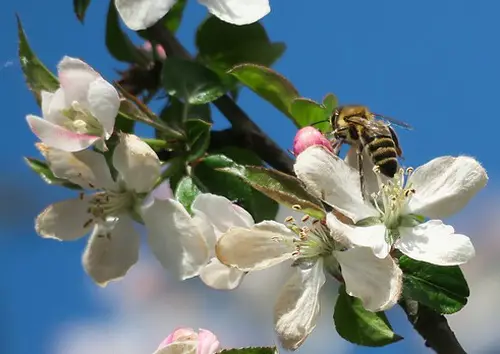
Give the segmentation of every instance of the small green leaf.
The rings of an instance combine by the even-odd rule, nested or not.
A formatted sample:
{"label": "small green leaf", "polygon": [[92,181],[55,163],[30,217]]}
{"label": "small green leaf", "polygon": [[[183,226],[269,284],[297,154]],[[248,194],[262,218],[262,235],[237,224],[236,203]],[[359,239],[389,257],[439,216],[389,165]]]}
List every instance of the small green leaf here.
{"label": "small green leaf", "polygon": [[162,78],[163,86],[168,94],[182,100],[186,101],[191,104],[202,104],[211,102],[224,95],[227,90],[217,74],[200,64],[191,61],[178,58],[168,58],[163,64]]}
{"label": "small green leaf", "polygon": [[49,92],[53,92],[57,90],[59,86],[58,80],[44,65],[35,54],[30,47],[20,19],[17,15],[18,34],[19,44],[18,53],[21,66],[28,88],[32,91],[39,106],[41,102],[41,91],[44,90]]}
{"label": "small green leaf", "polygon": [[182,130],[184,125],[184,119],[200,119],[206,122],[211,123],[211,112],[209,104],[193,105],[188,104],[187,113],[184,103],[180,101],[174,97],[170,97],[168,104],[164,107],[160,114],[160,118],[169,125],[179,130]]}
{"label": "small green leaf", "polygon": [[132,42],[122,30],[120,26],[119,17],[118,13],[115,7],[114,1],[110,1],[107,17],[105,40],[108,50],[115,59],[125,62],[138,64],[146,67],[150,62],[146,54],[132,43]]}
{"label": "small green leaf", "polygon": [[[328,121],[329,116],[327,111],[325,107],[312,100],[305,98],[298,98],[293,100],[290,108],[290,112],[298,127],[303,128],[301,127],[309,126],[315,123],[314,127],[321,131],[326,131],[331,128],[330,124]],[[323,123],[315,124],[319,122]]]}
{"label": "small green leaf", "polygon": [[64,179],[59,178],[54,175],[48,166],[47,163],[41,160],[34,158],[25,157],[24,159],[30,168],[42,178],[45,182],[49,184],[58,185],[71,189],[77,190],[81,190],[81,187],[68,181]]}
{"label": "small green leaf", "polygon": [[225,349],[218,353],[222,354],[277,354],[279,350],[275,347],[249,347],[247,348],[241,348]]}
{"label": "small green leaf", "polygon": [[325,211],[320,200],[306,191],[299,179],[276,170],[255,166],[230,166],[232,167],[219,169],[222,171],[237,176],[252,187],[274,200],[289,207],[300,205],[301,211],[318,219],[322,219],[325,215]]}
{"label": "small green leaf", "polygon": [[293,100],[299,96],[298,92],[294,86],[284,77],[273,70],[264,66],[253,64],[242,64],[234,67],[228,72],[233,75],[242,83],[248,87],[260,96],[272,104],[278,109],[288,116],[294,118],[290,115],[289,110]]}
{"label": "small green leaf", "polygon": [[209,145],[210,139],[210,134],[211,124],[199,119],[190,119],[185,122],[186,126],[187,141],[189,149],[187,157],[187,161],[192,161],[196,160],[204,155]]}
{"label": "small green leaf", "polygon": [[182,20],[183,14],[187,1],[185,0],[178,0],[172,8],[168,12],[166,16],[164,17],[163,22],[164,26],[172,33],[176,32],[180,25]]}
{"label": "small green leaf", "polygon": [[255,153],[251,150],[241,148],[232,146],[227,146],[210,152],[214,154],[222,154],[228,157],[232,160],[238,164],[243,165],[253,165],[255,166],[262,165],[262,161],[260,157]]}
{"label": "small green leaf", "polygon": [[249,63],[271,66],[283,53],[286,47],[284,43],[272,43],[269,39],[264,26],[258,22],[243,26],[234,25],[221,20],[214,16],[210,16],[203,22],[199,25],[196,35],[196,45],[199,51],[198,58],[214,70],[224,72],[238,64]]}
{"label": "small green leaf", "polygon": [[73,0],[73,3],[74,11],[79,21],[83,24],[85,16],[86,11],[91,1],[89,0]]}
{"label": "small green leaf", "polygon": [[335,306],[334,317],[334,321],[337,331],[342,338],[352,343],[372,347],[378,347],[388,345],[404,338],[394,333],[390,324],[384,312],[371,312],[364,309],[360,300],[347,294],[345,290],[345,284],[339,288],[339,295]]}
{"label": "small green leaf", "polygon": [[194,200],[201,192],[194,182],[193,182],[192,178],[188,176],[184,176],[177,185],[175,192],[175,199],[179,201],[186,209],[189,212],[191,212],[191,206]]}
{"label": "small green leaf", "polygon": [[458,266],[438,266],[423,262],[417,261],[403,255],[399,260],[399,264],[404,274],[403,279],[403,296],[417,301],[429,307],[442,314],[451,314],[456,312],[463,308],[467,303],[467,299],[470,294],[467,282],[461,270]]}
{"label": "small green leaf", "polygon": [[236,201],[253,216],[256,223],[265,220],[274,220],[278,209],[278,204],[244,182],[238,177],[219,170],[225,168],[238,169],[242,167],[224,155],[211,155],[202,159],[193,169],[193,173],[196,178],[195,181],[201,190],[224,196],[230,200]]}
{"label": "small green leaf", "polygon": [[330,93],[323,98],[323,105],[328,113],[327,113],[329,117],[333,112],[336,107],[337,109],[338,103],[337,97],[334,94]]}

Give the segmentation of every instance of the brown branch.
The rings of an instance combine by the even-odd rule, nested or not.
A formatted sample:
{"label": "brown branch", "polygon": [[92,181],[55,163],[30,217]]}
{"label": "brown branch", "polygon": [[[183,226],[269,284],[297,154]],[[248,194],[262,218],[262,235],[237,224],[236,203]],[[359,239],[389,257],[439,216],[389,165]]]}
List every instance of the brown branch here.
{"label": "brown branch", "polygon": [[[284,151],[264,132],[251,120],[248,116],[227,94],[212,102],[218,109],[228,120],[232,125],[232,130],[241,140],[239,146],[253,150],[260,158],[276,169],[289,174],[293,174],[293,159]],[[161,23],[158,23],[147,30],[151,38],[163,47],[168,57],[173,56],[188,59],[193,59],[187,51],[179,42]]]}
{"label": "brown branch", "polygon": [[467,354],[459,342],[444,316],[435,312],[431,309],[413,300],[408,300],[400,302],[400,304],[414,328],[425,340],[425,345],[439,354]]}

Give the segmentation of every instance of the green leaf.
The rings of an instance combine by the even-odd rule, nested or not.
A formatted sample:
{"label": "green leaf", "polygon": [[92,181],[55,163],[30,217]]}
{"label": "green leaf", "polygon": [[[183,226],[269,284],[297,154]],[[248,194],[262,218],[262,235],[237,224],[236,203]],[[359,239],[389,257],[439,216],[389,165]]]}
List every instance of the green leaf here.
{"label": "green leaf", "polygon": [[41,160],[34,158],[25,157],[24,159],[30,168],[42,178],[47,184],[59,185],[70,189],[79,190],[83,189],[81,187],[68,181],[64,179],[59,178],[54,175],[48,166],[47,163]]}
{"label": "green leaf", "polygon": [[334,317],[334,321],[337,331],[342,338],[352,343],[365,346],[376,347],[384,346],[399,341],[402,337],[394,333],[390,324],[384,312],[378,312],[374,313],[364,309],[360,300],[347,294],[345,290],[345,284],[339,288],[339,295],[335,306]]}
{"label": "green leaf", "polygon": [[337,109],[338,103],[337,97],[334,94],[330,93],[323,98],[323,105],[328,113],[327,113],[329,117],[333,112],[336,107]]}
{"label": "green leaf", "polygon": [[328,120],[329,116],[327,111],[325,107],[312,100],[305,98],[296,98],[292,103],[290,108],[290,112],[298,127],[302,128],[303,127],[312,125],[314,123],[323,122],[313,126],[322,131],[331,130],[330,122],[329,124]]}
{"label": "green leaf", "polygon": [[163,64],[162,78],[163,86],[168,94],[182,100],[186,101],[191,104],[202,104],[211,102],[224,95],[227,89],[216,73],[200,64],[191,61],[178,58],[168,58]]}
{"label": "green leaf", "polygon": [[58,80],[44,65],[38,58],[32,50],[28,43],[27,38],[22,26],[19,16],[17,16],[18,34],[19,44],[18,53],[22,70],[28,87],[33,93],[38,104],[40,105],[41,101],[41,91],[44,90],[49,92],[53,92],[57,90],[59,86]]}
{"label": "green leaf", "polygon": [[230,200],[236,201],[253,216],[256,223],[265,220],[274,220],[278,209],[278,204],[253,188],[236,176],[220,171],[220,169],[227,168],[238,169],[242,167],[224,155],[210,155],[199,162],[193,169],[193,174],[196,178],[195,181],[201,190],[224,196]]}
{"label": "green leaf", "polygon": [[211,124],[199,119],[191,119],[186,121],[186,130],[188,147],[189,149],[187,157],[187,161],[193,161],[198,159],[204,155],[209,145],[210,139],[210,134]]}
{"label": "green leaf", "polygon": [[90,0],[73,0],[73,3],[74,11],[79,21],[83,24],[85,16],[86,11],[90,3]]}
{"label": "green leaf", "polygon": [[294,118],[290,115],[289,110],[293,100],[299,96],[298,92],[292,84],[284,77],[273,70],[264,66],[252,64],[242,64],[234,67],[228,72],[235,76],[238,80],[260,96],[272,104],[278,109],[288,116]]}
{"label": "green leaf", "polygon": [[191,212],[191,206],[194,200],[201,192],[194,182],[192,178],[188,176],[184,176],[177,185],[175,192],[175,199],[179,201],[186,209],[189,212]]}
{"label": "green leaf", "polygon": [[257,22],[243,26],[234,25],[223,21],[214,16],[210,16],[205,21],[200,24],[196,34],[196,45],[199,51],[198,58],[215,70],[219,70],[224,72],[238,64],[247,63],[259,64],[266,66],[270,66],[282,55],[286,48],[285,43],[272,43],[269,39],[265,29],[261,23]]}
{"label": "green leaf", "polygon": [[451,314],[456,312],[463,308],[467,302],[467,298],[470,294],[467,282],[461,270],[458,266],[452,266],[446,267],[433,265],[428,263],[417,261],[403,255],[399,260],[399,264],[404,274],[403,279],[403,296],[417,301],[429,307],[442,314]]}
{"label": "green leaf", "polygon": [[128,36],[121,29],[119,20],[119,16],[114,4],[114,1],[110,1],[107,17],[105,40],[106,45],[111,55],[117,60],[130,63],[135,63],[146,67],[150,62],[146,54],[132,43]]}
{"label": "green leaf", "polygon": [[251,150],[246,149],[232,146],[227,146],[210,152],[216,154],[222,154],[228,157],[238,164],[243,165],[262,165],[262,161],[260,157],[255,153]]}
{"label": "green leaf", "polygon": [[231,174],[240,178],[252,187],[274,200],[289,207],[299,205],[301,211],[316,218],[321,219],[325,216],[325,211],[320,200],[306,191],[299,179],[276,170],[255,166],[231,166],[220,170],[223,172]]}
{"label": "green leaf", "polygon": [[248,347],[246,348],[241,348],[225,349],[218,353],[222,354],[277,354],[279,350],[275,347]]}
{"label": "green leaf", "polygon": [[193,105],[188,104],[187,111],[186,113],[186,109],[185,104],[174,97],[170,97],[168,104],[164,107],[160,114],[160,119],[167,123],[168,125],[173,127],[179,130],[182,130],[184,126],[184,119],[200,119],[206,122],[211,123],[212,121],[211,116],[211,112],[209,104]]}
{"label": "green leaf", "polygon": [[166,16],[164,17],[163,22],[164,26],[172,33],[176,32],[180,25],[182,20],[183,14],[187,1],[185,0],[178,0],[172,8],[168,12]]}

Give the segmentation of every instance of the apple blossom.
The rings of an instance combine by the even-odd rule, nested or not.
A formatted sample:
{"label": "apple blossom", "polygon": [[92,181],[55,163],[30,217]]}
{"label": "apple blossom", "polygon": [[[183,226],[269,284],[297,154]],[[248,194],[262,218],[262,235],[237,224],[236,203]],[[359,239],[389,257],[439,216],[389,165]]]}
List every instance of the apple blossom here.
{"label": "apple blossom", "polygon": [[220,342],[214,334],[208,330],[200,328],[198,333],[191,328],[178,328],[166,338],[159,346],[154,354],[172,354],[181,353],[190,354],[188,353],[197,354],[214,354],[220,349]]}
{"label": "apple blossom", "polygon": [[65,56],[57,66],[60,88],[53,93],[45,91],[41,91],[41,102],[43,118],[32,115],[26,117],[28,124],[35,135],[47,146],[71,152],[80,151],[94,144],[102,150],[106,149],[104,141],[110,137],[114,128],[114,124],[120,105],[120,98],[115,88],[103,78],[86,63],[78,59]]}
{"label": "apple blossom", "polygon": [[[209,12],[220,19],[226,22],[237,25],[244,25],[254,23],[262,18],[270,12],[269,0],[254,0],[250,1],[240,0],[198,0],[202,5],[206,6]],[[176,0],[115,0],[115,4],[118,11],[125,24],[132,30],[141,30],[150,27],[167,14],[170,9],[176,4]]]}
{"label": "apple blossom", "polygon": [[72,153],[38,144],[39,149],[45,157],[54,175],[76,184],[85,189],[98,190],[95,194],[86,195],[82,192],[77,198],[55,203],[47,207],[36,219],[36,232],[43,237],[67,241],[77,239],[92,231],[83,256],[83,267],[96,283],[104,286],[110,281],[124,276],[130,267],[137,262],[140,242],[139,234],[134,230],[133,219],[137,217],[137,210],[146,194],[151,191],[160,175],[160,160],[149,146],[134,135],[122,134],[113,154],[113,165],[118,173],[115,181],[112,177],[104,155],[91,150],[86,150]]}
{"label": "apple blossom", "polygon": [[345,281],[347,294],[360,298],[367,311],[381,311],[392,307],[400,297],[402,282],[402,272],[390,256],[380,259],[374,256],[370,248],[362,247],[347,247],[343,244],[346,237],[343,233],[343,229],[335,229],[329,230],[323,222],[315,220],[308,225],[300,227],[293,218],[287,218],[288,225],[266,220],[251,227],[234,227],[220,237],[216,245],[216,254],[220,261],[229,266],[236,267],[242,271],[254,271],[264,269],[288,260],[293,260],[293,273],[281,293],[275,305],[275,330],[284,349],[295,350],[300,346],[315,327],[320,308],[319,293],[326,280],[325,272]]}
{"label": "apple blossom", "polygon": [[[455,233],[453,227],[445,224],[439,219],[449,216],[460,210],[476,193],[486,185],[488,178],[486,172],[475,159],[464,156],[454,157],[448,156],[437,158],[416,169],[400,170],[393,179],[378,182],[380,189],[368,199],[362,197],[358,172],[336,156],[320,147],[311,147],[298,156],[294,169],[297,175],[305,184],[309,190],[352,220],[357,226],[342,224],[332,214],[327,217],[329,228],[342,228],[352,244],[372,248],[376,257],[385,258],[394,247],[411,258],[442,266],[463,264],[475,255],[473,244],[467,236]],[[377,178],[381,173],[373,173],[370,178]],[[423,217],[432,219],[425,222]]]}
{"label": "apple blossom", "polygon": [[233,227],[250,227],[255,223],[247,211],[221,196],[206,193],[198,195],[191,206],[193,217],[189,214],[181,203],[172,199],[153,198],[151,202],[144,205],[142,209],[142,214],[148,233],[148,240],[150,247],[157,258],[165,268],[177,275],[182,280],[197,276],[208,286],[218,289],[234,289],[240,284],[244,276],[243,272],[220,263],[215,256],[215,244],[220,235]]}
{"label": "apple blossom", "polygon": [[319,145],[323,146],[333,152],[332,143],[318,130],[312,126],[308,126],[301,129],[296,133],[293,143],[293,152],[296,157],[310,146]]}

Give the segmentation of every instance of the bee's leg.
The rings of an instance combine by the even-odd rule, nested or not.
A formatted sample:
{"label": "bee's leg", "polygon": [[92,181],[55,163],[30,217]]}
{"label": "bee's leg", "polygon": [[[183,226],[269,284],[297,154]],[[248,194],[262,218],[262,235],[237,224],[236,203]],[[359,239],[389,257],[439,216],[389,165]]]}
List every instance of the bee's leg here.
{"label": "bee's leg", "polygon": [[341,147],[345,141],[343,138],[341,138],[332,142],[332,145],[333,153],[338,156],[340,152]]}
{"label": "bee's leg", "polygon": [[361,145],[362,144],[360,144],[357,149],[357,158],[358,168],[360,179],[360,187],[362,196],[365,201],[366,199],[365,180],[364,176],[363,163],[363,149]]}

